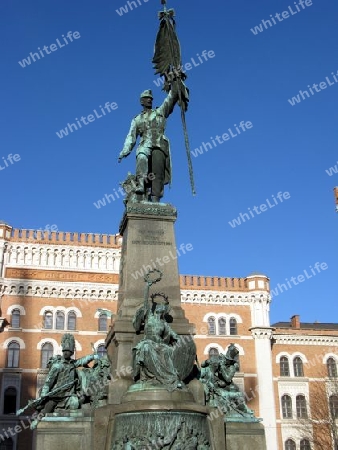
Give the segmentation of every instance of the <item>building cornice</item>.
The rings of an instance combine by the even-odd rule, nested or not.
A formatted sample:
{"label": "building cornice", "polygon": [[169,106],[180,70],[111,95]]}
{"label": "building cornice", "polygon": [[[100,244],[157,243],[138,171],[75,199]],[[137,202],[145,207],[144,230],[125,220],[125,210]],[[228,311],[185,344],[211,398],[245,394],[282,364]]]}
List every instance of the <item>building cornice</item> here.
{"label": "building cornice", "polygon": [[110,273],[90,272],[92,273],[65,270],[61,271],[53,270],[41,270],[13,268],[7,268],[4,277],[6,279],[35,280],[48,281],[60,281],[90,283],[99,283],[101,282],[118,284],[118,274],[114,273]]}
{"label": "building cornice", "polygon": [[4,295],[13,296],[29,296],[43,298],[66,298],[84,300],[89,302],[92,300],[105,300],[112,301],[117,300],[117,296],[118,284],[96,283],[70,282],[52,281],[30,280],[25,281],[14,279],[0,279],[0,296]]}
{"label": "building cornice", "polygon": [[181,288],[181,302],[188,304],[205,304],[222,305],[226,304],[243,306],[241,305],[249,305],[256,302],[263,302],[270,303],[270,297],[268,293],[264,291],[258,291],[247,293],[248,292],[243,292],[204,290],[189,290]]}
{"label": "building cornice", "polygon": [[38,269],[44,268],[49,269],[88,271],[99,271],[102,273],[118,273],[121,254],[121,248],[106,248],[90,246],[80,246],[74,247],[65,242],[61,242],[57,245],[53,244],[39,243],[20,243],[6,243],[5,262],[5,267],[26,268],[26,267]]}
{"label": "building cornice", "polygon": [[255,339],[272,339],[273,335],[273,331],[276,329],[269,327],[265,327],[257,326],[259,327],[255,327],[249,328],[249,331],[251,331],[252,335]]}
{"label": "building cornice", "polygon": [[295,335],[287,335],[273,334],[274,344],[287,345],[338,345],[338,336],[329,336],[321,335],[323,336]]}

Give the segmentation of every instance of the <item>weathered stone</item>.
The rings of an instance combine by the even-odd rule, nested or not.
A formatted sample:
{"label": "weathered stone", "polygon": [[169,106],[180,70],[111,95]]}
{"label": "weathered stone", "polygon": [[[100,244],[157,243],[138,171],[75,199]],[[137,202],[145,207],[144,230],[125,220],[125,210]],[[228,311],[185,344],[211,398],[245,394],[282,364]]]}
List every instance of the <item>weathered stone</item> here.
{"label": "weathered stone", "polygon": [[78,449],[85,450],[89,450],[93,449],[93,422],[94,420],[92,416],[84,416],[84,414],[76,411],[76,412],[67,414],[68,416],[56,414],[48,414],[39,424],[37,430],[34,431],[34,450],[73,450]]}
{"label": "weathered stone", "polygon": [[266,445],[264,426],[260,423],[242,423],[228,422],[225,424],[226,438],[226,450],[267,450]]}

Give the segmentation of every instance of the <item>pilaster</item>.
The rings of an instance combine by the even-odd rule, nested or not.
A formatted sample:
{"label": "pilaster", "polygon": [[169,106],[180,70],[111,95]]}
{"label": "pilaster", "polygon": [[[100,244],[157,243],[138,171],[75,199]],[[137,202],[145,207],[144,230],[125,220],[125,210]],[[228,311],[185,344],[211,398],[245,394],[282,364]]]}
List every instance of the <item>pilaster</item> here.
{"label": "pilaster", "polygon": [[274,328],[268,327],[252,327],[250,330],[255,342],[255,350],[257,374],[257,389],[259,396],[259,416],[263,418],[263,423],[265,427],[267,449],[277,449],[278,447],[276,424],[276,408],[274,396],[274,391],[272,367],[271,342],[273,334]]}

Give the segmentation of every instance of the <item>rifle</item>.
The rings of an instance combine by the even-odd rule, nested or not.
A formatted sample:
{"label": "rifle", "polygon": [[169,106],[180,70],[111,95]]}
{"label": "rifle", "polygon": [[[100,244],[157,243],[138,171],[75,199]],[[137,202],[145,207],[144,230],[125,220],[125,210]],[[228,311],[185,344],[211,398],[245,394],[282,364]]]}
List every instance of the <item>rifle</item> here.
{"label": "rifle", "polygon": [[55,395],[72,386],[76,380],[74,380],[74,381],[66,383],[60,387],[55,388],[45,395],[38,398],[29,400],[26,406],[21,409],[18,410],[16,414],[17,416],[21,415],[24,411],[30,407],[36,409],[37,406],[41,405],[44,401],[46,399]]}

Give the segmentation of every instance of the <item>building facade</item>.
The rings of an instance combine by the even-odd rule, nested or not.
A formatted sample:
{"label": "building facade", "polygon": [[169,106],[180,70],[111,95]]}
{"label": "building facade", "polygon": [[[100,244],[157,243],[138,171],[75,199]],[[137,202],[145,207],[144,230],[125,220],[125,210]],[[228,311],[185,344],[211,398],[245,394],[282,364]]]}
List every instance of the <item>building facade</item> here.
{"label": "building facade", "polygon": [[[16,410],[25,405],[29,399],[36,397],[47,373],[46,364],[51,355],[61,354],[61,335],[68,331],[74,334],[76,342],[76,358],[92,353],[92,346],[101,354],[105,353],[105,339],[112,320],[109,315],[116,313],[122,237],[118,235],[107,235],[36,231],[15,229],[4,223],[0,223],[0,296],[1,300],[0,369],[0,450],[30,450],[32,438],[28,416],[15,416]],[[195,341],[200,362],[217,353],[224,353],[232,342],[238,347],[240,358],[240,370],[234,378],[245,394],[248,404],[263,421],[266,431],[268,450],[285,450],[334,449],[335,419],[338,415],[338,391],[334,390],[337,373],[338,324],[302,324],[296,315],[290,321],[270,325],[270,296],[269,279],[263,274],[253,274],[243,278],[212,277],[180,275],[181,298],[186,317],[196,326]],[[321,403],[321,419],[318,411],[319,398]],[[319,447],[324,440],[326,447]],[[113,380],[120,374],[113,374]]]}

